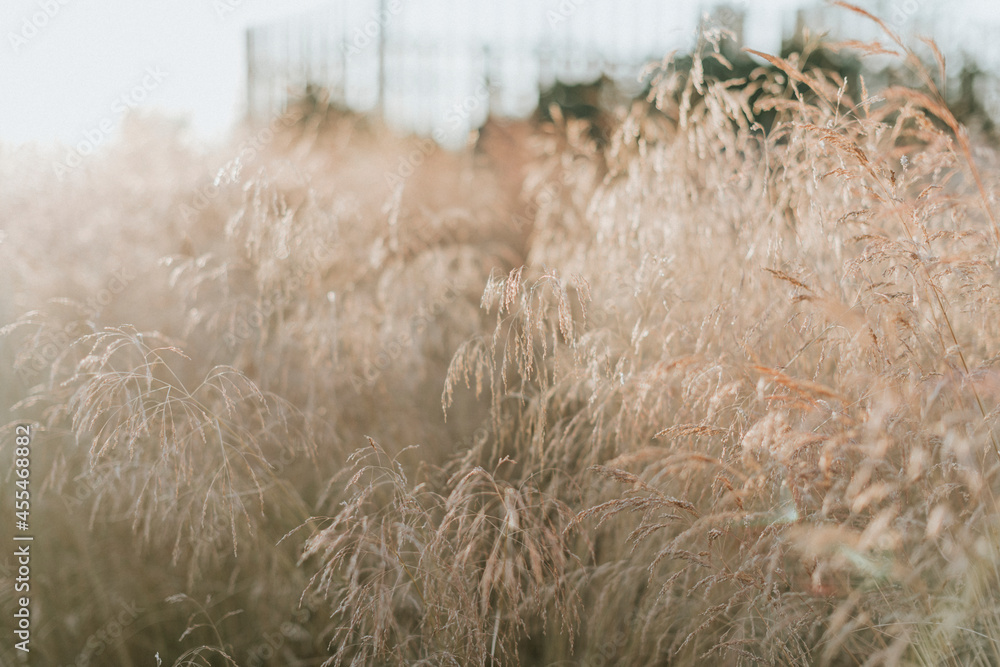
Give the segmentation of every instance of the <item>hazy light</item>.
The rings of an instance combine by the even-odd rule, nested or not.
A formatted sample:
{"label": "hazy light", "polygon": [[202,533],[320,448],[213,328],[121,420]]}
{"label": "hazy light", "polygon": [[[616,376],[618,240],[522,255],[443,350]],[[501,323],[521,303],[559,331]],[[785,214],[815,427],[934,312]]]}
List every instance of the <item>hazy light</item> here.
{"label": "hazy light", "polygon": [[[0,11],[0,142],[61,142],[71,146],[90,139],[106,142],[126,113],[155,110],[184,120],[198,137],[218,137],[244,112],[245,89],[244,34],[246,26],[325,4],[320,0],[294,0],[268,5],[262,0],[107,0],[98,3],[79,0],[5,0]],[[1000,63],[1000,41],[989,37],[1000,23],[1000,5],[994,0],[969,0],[933,6],[928,0],[874,0],[859,3],[903,23],[933,14],[943,28],[970,41],[941,37],[984,55],[987,64]],[[496,10],[471,19],[477,32],[512,41],[546,28],[538,25],[524,27],[528,17],[544,17],[548,8],[559,8],[560,0],[487,0],[476,5]],[[729,5],[747,8],[746,41],[755,49],[776,50],[788,11],[802,3],[794,1],[732,0]],[[421,24],[434,33],[448,34],[450,17],[470,18],[472,1],[403,0],[407,5],[404,18],[422,15]],[[700,8],[715,4],[707,0],[634,0],[652,12],[668,11],[676,18],[678,44],[690,39]],[[658,36],[645,34],[642,23],[628,34],[595,34],[596,41],[609,51]],[[561,0],[579,5],[582,13],[595,16],[599,25],[611,0]],[[518,16],[500,16],[513,5],[523,8]]]}

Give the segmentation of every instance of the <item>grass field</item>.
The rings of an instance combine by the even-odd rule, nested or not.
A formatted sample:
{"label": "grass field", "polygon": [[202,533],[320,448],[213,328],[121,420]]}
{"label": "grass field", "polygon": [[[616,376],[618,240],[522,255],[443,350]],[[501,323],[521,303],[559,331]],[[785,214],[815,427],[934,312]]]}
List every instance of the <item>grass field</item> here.
{"label": "grass field", "polygon": [[[597,146],[585,121],[560,118],[534,129],[499,122],[475,149],[451,153],[356,118],[283,116],[212,152],[185,144],[168,126],[137,122],[123,141],[56,177],[51,156],[10,150],[0,157],[3,358],[4,461],[15,460],[15,424],[30,424],[32,665],[526,664],[535,665],[1000,665],[1000,433],[1000,239],[997,146],[960,126],[941,101],[941,74],[889,41],[918,84],[852,93],[836,75],[776,59],[745,82],[706,76],[700,58],[688,74],[666,59],[654,72],[650,100],[616,112],[610,141]],[[0,571],[0,607],[15,610],[17,562],[8,554]],[[14,495],[18,467],[4,463],[4,497]],[[777,113],[769,132],[754,122],[765,109]],[[0,663],[20,664],[5,637]]]}

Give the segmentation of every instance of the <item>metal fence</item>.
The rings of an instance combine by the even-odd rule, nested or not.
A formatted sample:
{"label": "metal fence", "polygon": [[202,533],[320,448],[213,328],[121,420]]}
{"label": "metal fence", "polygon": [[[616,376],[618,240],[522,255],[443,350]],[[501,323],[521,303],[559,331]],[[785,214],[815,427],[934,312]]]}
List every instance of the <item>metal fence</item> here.
{"label": "metal fence", "polygon": [[[491,113],[507,116],[526,116],[536,108],[540,91],[555,82],[582,83],[606,74],[625,90],[639,91],[637,76],[646,62],[660,59],[672,50],[689,51],[695,44],[699,22],[707,20],[732,30],[741,40],[745,25],[752,32],[778,20],[778,38],[772,49],[804,23],[830,30],[836,36],[877,39],[877,27],[842,9],[805,2],[800,10],[777,14],[775,9],[749,0],[733,0],[706,12],[703,0],[331,0],[313,11],[247,30],[247,105],[250,116],[267,117],[282,110],[292,95],[304,93],[308,84],[328,92],[332,102],[356,111],[380,113],[393,128],[436,137],[444,144],[458,144]],[[990,36],[1000,23],[1000,15],[972,21],[959,2],[944,7],[929,0],[871,0],[862,4],[901,33],[926,32],[941,38],[948,52],[957,52],[970,43],[959,36],[970,28],[983,33],[977,48],[986,52],[985,63],[1000,63],[997,41]]]}
{"label": "metal fence", "polygon": [[590,82],[605,74],[626,89],[639,90],[638,74],[646,62],[663,57],[669,50],[687,48],[694,32],[694,23],[679,20],[671,5],[660,0],[633,0],[622,2],[576,0],[544,1],[532,0],[334,0],[310,13],[247,30],[248,113],[262,118],[281,110],[291,94],[304,92],[307,83],[329,92],[331,101],[353,110],[380,113],[392,127],[425,135],[437,132],[445,144],[462,141],[470,128],[479,126],[489,112],[506,116],[525,116],[536,108],[540,91],[558,80],[567,84]]}

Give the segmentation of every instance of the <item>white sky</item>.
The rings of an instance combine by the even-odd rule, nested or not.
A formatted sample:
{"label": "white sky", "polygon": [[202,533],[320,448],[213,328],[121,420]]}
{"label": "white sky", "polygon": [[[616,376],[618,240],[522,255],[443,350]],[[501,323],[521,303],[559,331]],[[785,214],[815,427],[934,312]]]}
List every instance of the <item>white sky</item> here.
{"label": "white sky", "polygon": [[[29,141],[73,143],[108,119],[117,125],[122,115],[119,99],[141,85],[147,68],[156,68],[166,76],[149,91],[143,91],[142,109],[158,108],[174,116],[185,117],[201,136],[212,136],[226,129],[241,111],[245,84],[243,32],[248,24],[316,5],[316,0],[288,0],[270,5],[261,0],[226,0],[237,7],[221,18],[210,0],[104,0],[97,2],[78,0],[32,0],[4,0],[0,5],[0,141],[18,143]],[[12,44],[11,33],[20,37],[25,29],[24,21],[42,15],[42,4],[58,5],[58,12],[25,43]]]}
{"label": "white sky", "polygon": [[[110,124],[117,125],[124,113],[123,101],[131,101],[143,109],[155,109],[186,119],[200,137],[219,136],[242,112],[245,94],[244,33],[246,26],[323,4],[323,0],[285,0],[279,3],[260,0],[118,0],[3,0],[0,10],[0,143],[61,142],[72,144]],[[748,42],[757,49],[774,50],[781,33],[780,12],[798,4],[797,0],[730,0],[732,4],[749,6]],[[919,13],[950,6],[950,14],[970,26],[982,24],[981,18],[1000,19],[1000,0],[965,0],[961,3],[930,0],[883,0],[892,10],[916,7]],[[662,8],[664,2],[677,11],[679,28],[692,30],[700,0],[633,0]],[[557,6],[562,2],[595,4],[622,0],[528,0]],[[216,9],[222,2],[236,6],[223,17]],[[162,82],[148,76],[150,71],[162,72]],[[447,14],[432,22],[447,27]],[[32,16],[40,27],[32,35]],[[880,0],[858,1],[869,7]],[[54,16],[44,16],[45,5]],[[488,0],[497,4],[514,0]]]}

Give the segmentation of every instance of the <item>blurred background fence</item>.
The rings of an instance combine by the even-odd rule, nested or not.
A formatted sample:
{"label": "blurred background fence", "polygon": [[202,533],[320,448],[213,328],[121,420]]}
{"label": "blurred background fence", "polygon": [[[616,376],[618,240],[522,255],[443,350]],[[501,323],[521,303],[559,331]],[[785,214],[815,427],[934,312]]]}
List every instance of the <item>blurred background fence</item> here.
{"label": "blurred background fence", "polygon": [[[738,43],[777,53],[782,43],[806,26],[830,32],[835,37],[867,40],[881,38],[877,26],[841,8],[815,3],[761,3],[742,0],[710,7],[693,0],[331,0],[306,13],[247,29],[247,106],[250,117],[264,118],[282,110],[292,96],[323,90],[333,104],[355,111],[378,113],[392,126],[403,131],[439,136],[445,143],[458,144],[491,113],[503,116],[527,116],[537,107],[540,92],[557,82],[577,85],[606,75],[626,94],[640,91],[637,76],[644,64],[674,51],[691,52],[701,24],[732,30]],[[972,57],[982,68],[995,68],[1000,62],[1000,1],[937,2],[932,0],[874,0],[860,3],[902,35],[932,34],[955,63]]]}

